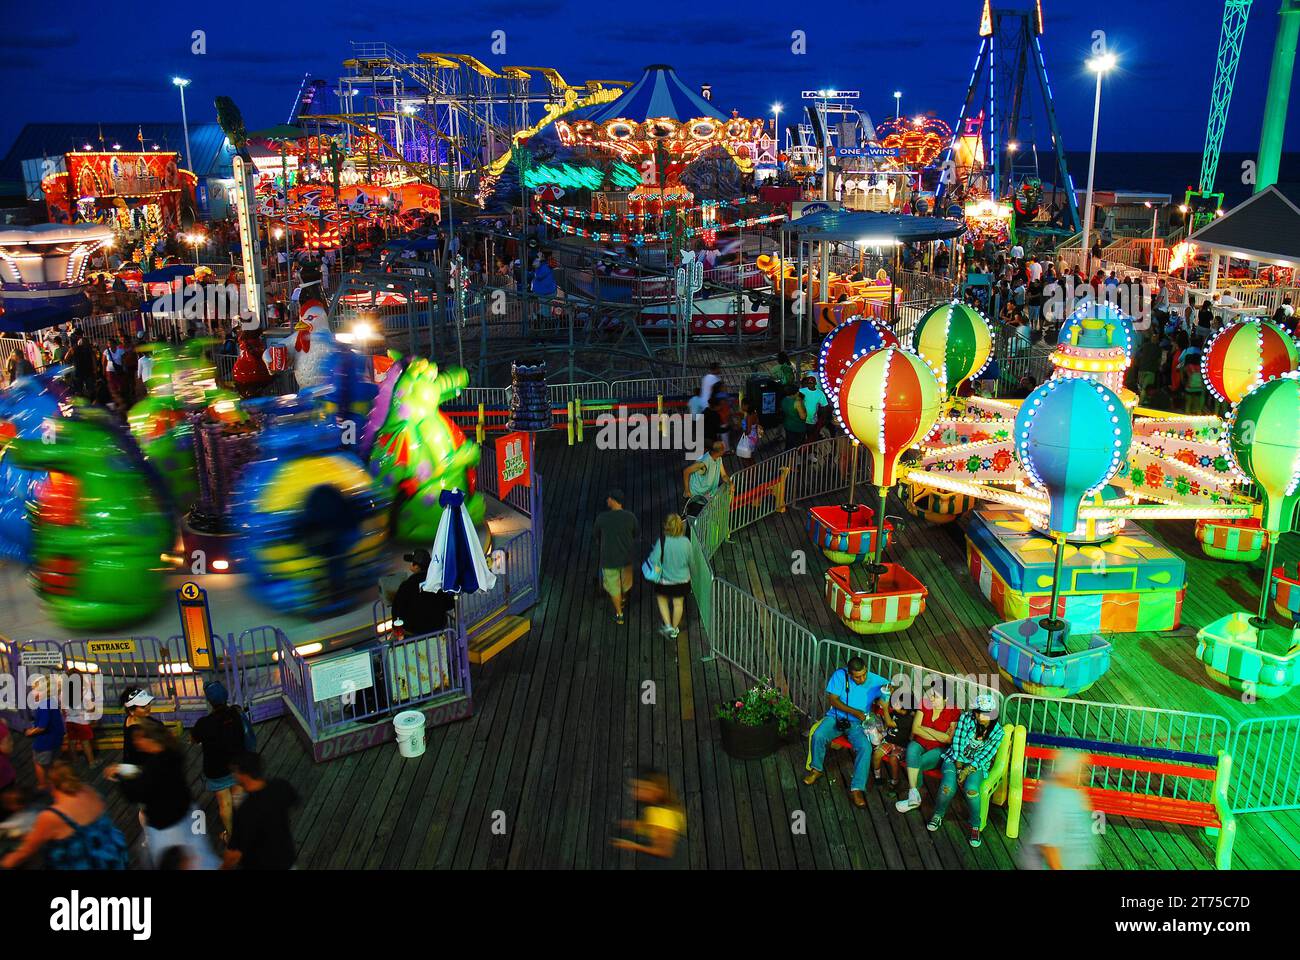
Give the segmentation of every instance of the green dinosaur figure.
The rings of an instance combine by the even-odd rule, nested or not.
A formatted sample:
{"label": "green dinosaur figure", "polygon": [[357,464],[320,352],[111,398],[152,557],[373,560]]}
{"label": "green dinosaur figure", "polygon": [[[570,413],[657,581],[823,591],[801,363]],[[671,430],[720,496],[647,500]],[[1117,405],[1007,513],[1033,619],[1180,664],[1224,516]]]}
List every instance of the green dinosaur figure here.
{"label": "green dinosaur figure", "polygon": [[50,479],[29,509],[34,534],[30,580],[56,620],[68,630],[86,631],[117,628],[147,618],[158,610],[166,597],[161,555],[173,548],[176,534],[173,516],[164,508],[160,481],[151,472],[128,435],[99,410],[83,409],[74,418],[52,421],[52,430],[39,439],[14,439],[6,454],[28,469],[50,471]]}
{"label": "green dinosaur figure", "polygon": [[376,406],[376,413],[383,416],[370,455],[370,469],[393,496],[393,536],[404,542],[426,546],[433,544],[442,512],[439,495],[443,489],[460,489],[466,493],[465,504],[476,526],[484,523],[485,501],[476,490],[476,471],[481,453],[478,443],[468,439],[460,428],[440,410],[440,405],[455,398],[468,383],[468,372],[456,366],[440,373],[436,364],[421,357],[410,361],[401,371],[385,406]]}

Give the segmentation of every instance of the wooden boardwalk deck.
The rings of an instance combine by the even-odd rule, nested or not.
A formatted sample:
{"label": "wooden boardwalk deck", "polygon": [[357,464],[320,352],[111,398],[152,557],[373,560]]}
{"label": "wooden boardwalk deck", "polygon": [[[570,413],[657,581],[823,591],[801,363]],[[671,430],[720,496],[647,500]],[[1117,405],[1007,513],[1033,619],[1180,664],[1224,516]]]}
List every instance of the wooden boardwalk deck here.
{"label": "wooden boardwalk deck", "polygon": [[[622,487],[640,520],[647,549],[664,516],[680,506],[681,453],[620,453],[564,446],[559,436],[539,444],[539,468],[546,478],[546,528],[540,602],[532,612],[533,633],[473,673],[475,713],[465,721],[428,731],[428,752],[417,760],[403,760],[392,744],[315,766],[285,719],[259,724],[260,747],[272,775],[292,780],[305,800],[294,821],[304,868],[646,868],[650,861],[608,846],[619,819],[635,815],[625,784],[640,765],[666,769],[687,806],[688,830],[678,865],[694,868],[1011,868],[1018,845],[1004,836],[1002,811],[994,811],[984,846],[972,851],[965,842],[958,802],[941,832],[929,834],[920,815],[899,816],[885,792],[871,787],[865,812],[852,807],[844,778],[835,774],[812,788],[802,784],[804,747],[793,744],[766,761],[734,762],[720,749],[713,706],[748,685],[721,661],[704,662],[693,609],[677,642],[662,639],[650,591],[638,581],[626,626],[617,627],[597,583],[588,546],[592,522],[609,487]],[[902,533],[898,556],[930,586],[931,607],[911,630],[871,644],[889,655],[956,672],[989,672],[982,639],[995,616],[966,576],[958,531],[917,525]],[[845,635],[821,600],[822,559],[806,542],[801,509],[744,530],[714,558],[715,570],[828,638]],[[1093,694],[1101,699],[1243,715],[1242,708],[1203,679],[1186,631],[1122,638],[1116,667]],[[1102,865],[1111,868],[1211,869],[1213,847],[1193,829],[1113,820],[1101,843]],[[1235,862],[1241,868],[1300,866],[1300,813],[1242,816]],[[1188,530],[1161,528],[1190,557],[1196,587],[1189,592],[1185,622],[1199,625],[1242,589],[1227,567],[1200,560]],[[810,573],[796,578],[789,573],[792,549],[808,549]],[[119,799],[113,804],[119,823],[134,832],[134,816]],[[190,763],[199,789],[197,749]],[[215,803],[206,804],[211,824],[216,824]]]}

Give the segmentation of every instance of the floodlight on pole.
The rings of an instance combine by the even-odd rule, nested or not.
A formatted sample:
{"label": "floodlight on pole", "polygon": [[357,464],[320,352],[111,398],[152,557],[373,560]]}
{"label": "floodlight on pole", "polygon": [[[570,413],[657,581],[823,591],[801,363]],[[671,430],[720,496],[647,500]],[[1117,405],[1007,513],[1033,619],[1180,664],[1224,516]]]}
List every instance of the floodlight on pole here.
{"label": "floodlight on pole", "polygon": [[171,82],[179,89],[186,154],[185,155],[186,168],[192,170],[193,162],[189,136],[185,100],[185,88],[191,83],[190,79],[174,76]]}

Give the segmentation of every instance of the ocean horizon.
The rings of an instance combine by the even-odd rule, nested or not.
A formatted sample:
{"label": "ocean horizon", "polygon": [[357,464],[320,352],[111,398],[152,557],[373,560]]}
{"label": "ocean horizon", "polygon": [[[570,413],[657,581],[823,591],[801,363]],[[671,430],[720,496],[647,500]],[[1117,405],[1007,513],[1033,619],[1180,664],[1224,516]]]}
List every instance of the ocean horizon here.
{"label": "ocean horizon", "polygon": [[[1169,194],[1180,203],[1187,188],[1198,183],[1203,155],[1199,152],[1106,151],[1098,153],[1094,189],[1099,191],[1134,190]],[[1225,194],[1224,206],[1230,208],[1246,200],[1254,192],[1252,186],[1242,182],[1243,162],[1257,158],[1253,152],[1224,152],[1221,157],[1215,186]],[[1300,189],[1300,152],[1283,153],[1278,184],[1293,194]],[[1086,151],[1067,151],[1067,163],[1076,188],[1083,191],[1087,185],[1089,155]],[[1052,180],[1051,158],[1040,153],[1040,167],[1044,180]]]}

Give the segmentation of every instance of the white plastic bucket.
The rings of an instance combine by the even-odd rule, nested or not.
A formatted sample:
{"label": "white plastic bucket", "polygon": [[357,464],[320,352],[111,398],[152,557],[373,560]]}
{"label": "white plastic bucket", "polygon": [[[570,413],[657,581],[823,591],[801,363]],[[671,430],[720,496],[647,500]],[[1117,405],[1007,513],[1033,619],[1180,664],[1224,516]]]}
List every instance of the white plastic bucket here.
{"label": "white plastic bucket", "polygon": [[404,711],[394,715],[393,722],[399,754],[407,758],[415,758],[423,755],[425,751],[425,715],[417,711]]}

